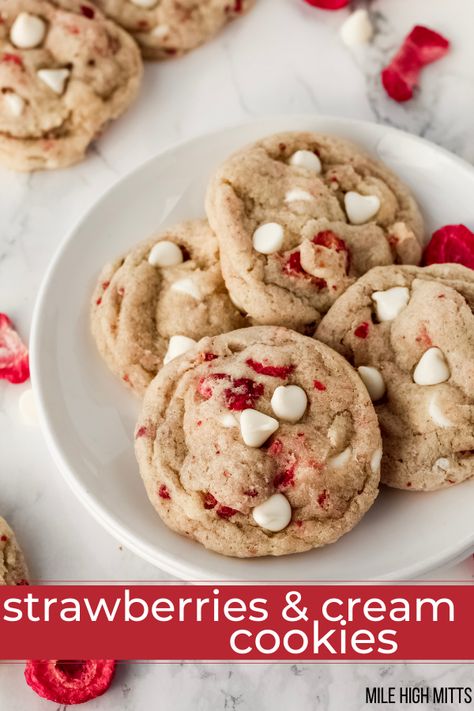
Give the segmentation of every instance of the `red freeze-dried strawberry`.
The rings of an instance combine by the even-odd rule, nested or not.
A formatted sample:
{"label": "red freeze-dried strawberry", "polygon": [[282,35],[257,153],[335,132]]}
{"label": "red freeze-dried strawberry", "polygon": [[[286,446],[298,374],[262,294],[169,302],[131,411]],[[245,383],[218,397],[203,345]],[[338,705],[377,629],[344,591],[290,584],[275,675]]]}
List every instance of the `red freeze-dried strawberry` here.
{"label": "red freeze-dried strawberry", "polygon": [[204,399],[210,399],[213,394],[213,382],[221,380],[231,380],[231,377],[229,375],[222,373],[214,373],[201,378],[198,384],[198,391]]}
{"label": "red freeze-dried strawberry", "polygon": [[299,251],[291,253],[283,266],[283,272],[289,276],[298,277],[302,277],[310,281],[319,289],[323,289],[327,287],[327,282],[323,279],[311,275],[305,272],[301,264],[301,255]]}
{"label": "red freeze-dried strawberry", "polygon": [[207,492],[204,496],[204,508],[208,510],[212,509],[217,505],[217,501],[213,495],[209,492]]}
{"label": "red freeze-dried strawberry", "polygon": [[26,663],[25,676],[27,684],[41,697],[59,704],[72,705],[86,702],[99,696],[106,692],[112,681],[115,671],[116,662],[112,660],[80,660],[76,661],[56,660],[31,660]]}
{"label": "red freeze-dried strawberry", "polygon": [[369,324],[368,322],[364,322],[360,324],[359,324],[354,331],[354,335],[359,338],[363,339],[367,338],[369,331]]}
{"label": "red freeze-dried strawberry", "polygon": [[278,378],[285,379],[294,371],[295,367],[294,365],[280,366],[275,366],[267,364],[262,363],[249,358],[245,363],[257,373]]}
{"label": "red freeze-dried strawberry", "polygon": [[5,314],[0,313],[0,379],[6,379],[12,383],[21,383],[26,381],[29,377],[29,364],[28,351],[26,347],[15,330],[11,321]]}
{"label": "red freeze-dried strawberry", "polygon": [[424,26],[415,26],[405,39],[401,47],[391,62],[382,72],[381,76],[383,85],[388,95],[396,101],[403,102],[412,98],[414,89],[418,83],[421,70],[424,66],[441,58],[449,51],[450,42],[438,33]]}
{"label": "red freeze-dried strawberry", "polygon": [[427,265],[438,263],[459,263],[474,270],[474,233],[469,230],[466,226],[460,224],[458,225],[447,225],[434,232],[431,239],[424,252],[424,264]]}
{"label": "red freeze-dried strawberry", "polygon": [[95,17],[95,13],[94,9],[89,6],[85,5],[81,5],[80,8],[81,12],[85,17],[89,19],[93,19]]}
{"label": "red freeze-dried strawberry", "polygon": [[337,10],[346,7],[350,2],[350,0],[305,0],[306,3],[310,5],[321,9],[332,10]]}
{"label": "red freeze-dried strawberry", "polygon": [[279,489],[294,485],[295,472],[296,464],[292,464],[283,471],[277,474],[274,479],[273,483],[275,487]]}
{"label": "red freeze-dried strawberry", "polygon": [[314,236],[312,240],[314,244],[323,246],[329,249],[333,249],[337,252],[348,252],[348,250],[345,241],[340,238],[333,232],[329,230],[327,230],[319,233]]}
{"label": "red freeze-dried strawberry", "polygon": [[237,510],[227,506],[219,506],[219,507],[216,511],[217,515],[221,518],[225,519],[229,519],[237,513]]}
{"label": "red freeze-dried strawberry", "polygon": [[318,380],[314,380],[313,383],[313,387],[318,390],[321,391],[325,391],[327,388],[327,386],[322,382]]}
{"label": "red freeze-dried strawberry", "polygon": [[162,484],[159,488],[159,489],[158,493],[160,498],[167,500],[171,500],[171,496],[166,486],[167,485]]}
{"label": "red freeze-dried strawberry", "polygon": [[232,385],[224,390],[224,396],[226,407],[231,410],[236,411],[241,411],[248,408],[253,408],[254,404],[264,393],[264,385],[247,378],[239,378],[232,381]]}
{"label": "red freeze-dried strawberry", "polygon": [[13,53],[8,53],[4,52],[2,57],[2,61],[6,62],[10,62],[16,64],[21,67],[23,66],[23,62],[22,58],[18,55],[12,54]]}

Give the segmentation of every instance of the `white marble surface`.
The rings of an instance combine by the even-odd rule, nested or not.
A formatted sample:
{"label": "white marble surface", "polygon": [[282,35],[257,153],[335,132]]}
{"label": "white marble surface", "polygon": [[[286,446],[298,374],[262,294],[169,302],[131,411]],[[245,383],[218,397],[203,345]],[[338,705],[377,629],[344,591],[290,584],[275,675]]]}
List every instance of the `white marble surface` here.
{"label": "white marble surface", "polygon": [[[312,9],[299,0],[258,0],[255,12],[222,33],[215,41],[186,58],[162,65],[147,65],[142,95],[132,110],[106,133],[83,164],[66,171],[26,176],[0,171],[0,308],[14,319],[23,335],[28,335],[36,292],[52,255],[65,234],[105,189],[142,161],[176,141],[257,116],[285,113],[317,112],[386,122],[426,137],[474,162],[474,46],[471,35],[474,22],[473,0],[377,0],[353,3],[369,7],[377,29],[372,45],[351,52],[340,43],[337,31],[347,12],[327,13]],[[348,711],[364,708],[363,687],[368,683],[433,682],[458,686],[470,681],[468,666],[328,665],[130,665],[121,669],[112,692],[88,705],[88,709],[137,711],[154,707],[159,698],[159,708],[216,710],[281,709]],[[48,453],[39,430],[21,423],[17,401],[24,387],[0,383],[0,510],[17,530],[30,562],[33,576],[44,579],[156,580],[166,576],[121,548],[83,509],[63,482]],[[425,71],[420,95],[407,105],[396,105],[385,97],[378,80],[379,71],[401,38],[417,22],[437,28],[452,40],[453,50],[447,58]],[[54,708],[54,704],[40,701],[23,685],[21,666],[0,666],[0,709],[7,711]],[[473,579],[474,561],[470,559],[452,569],[433,572],[432,578]]]}

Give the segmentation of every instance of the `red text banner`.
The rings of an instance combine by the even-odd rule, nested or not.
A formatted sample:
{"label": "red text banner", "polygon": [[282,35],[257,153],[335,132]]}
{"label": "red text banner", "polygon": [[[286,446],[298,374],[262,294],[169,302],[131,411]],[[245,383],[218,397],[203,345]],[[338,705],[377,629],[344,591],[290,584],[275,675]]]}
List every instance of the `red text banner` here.
{"label": "red text banner", "polygon": [[0,587],[0,660],[41,659],[82,659],[95,658],[129,660],[293,661],[297,660],[338,661],[391,660],[474,661],[474,612],[472,584],[444,585],[374,585],[354,584],[332,585],[230,585],[217,583],[210,585],[161,584],[157,585],[56,585]]}

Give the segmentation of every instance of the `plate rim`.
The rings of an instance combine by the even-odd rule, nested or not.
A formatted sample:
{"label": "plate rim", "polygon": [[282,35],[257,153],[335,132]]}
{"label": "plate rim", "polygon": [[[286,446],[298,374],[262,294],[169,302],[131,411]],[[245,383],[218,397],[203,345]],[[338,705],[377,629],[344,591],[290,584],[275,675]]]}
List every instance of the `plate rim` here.
{"label": "plate rim", "polygon": [[[197,134],[184,140],[178,140],[139,164],[112,182],[87,208],[65,233],[54,252],[41,281],[33,311],[30,339],[30,359],[31,381],[35,393],[40,424],[49,451],[59,471],[76,497],[97,522],[118,541],[141,558],[161,570],[188,582],[220,579],[203,576],[202,569],[190,560],[183,564],[165,551],[149,550],[149,546],[132,532],[128,525],[121,522],[101,503],[87,489],[75,472],[61,445],[61,438],[53,435],[54,426],[50,419],[47,403],[47,394],[44,389],[41,376],[41,325],[47,305],[48,290],[53,277],[67,249],[84,223],[118,188],[154,163],[178,150],[210,138],[250,126],[263,127],[271,121],[285,120],[289,123],[310,120],[329,122],[333,123],[335,135],[340,129],[381,130],[407,138],[442,155],[458,164],[460,168],[474,174],[474,167],[467,161],[443,147],[422,137],[392,126],[377,122],[323,114],[299,113],[261,116]],[[474,551],[474,531],[462,545],[452,546],[440,557],[434,553],[419,564],[414,563],[401,569],[397,575],[381,575],[371,580],[410,580],[427,575],[431,570],[462,560]],[[225,580],[238,581],[238,577],[227,575]],[[258,582],[258,578],[245,581]],[[316,579],[313,584],[324,582]],[[194,577],[188,577],[191,570]]]}

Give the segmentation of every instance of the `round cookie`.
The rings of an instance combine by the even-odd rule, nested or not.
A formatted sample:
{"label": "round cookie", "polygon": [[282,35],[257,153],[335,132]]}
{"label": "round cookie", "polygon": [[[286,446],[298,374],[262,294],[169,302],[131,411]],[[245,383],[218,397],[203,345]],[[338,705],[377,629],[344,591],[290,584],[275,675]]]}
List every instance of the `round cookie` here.
{"label": "round cookie", "polygon": [[296,553],[333,542],[357,524],[375,500],[378,492],[381,440],[376,415],[363,384],[345,360],[323,344],[283,327],[250,327],[200,341],[191,351],[165,367],[148,388],[135,434],[137,460],[151,502],[165,523],[172,529],[194,539],[210,549],[229,556],[247,557]]}
{"label": "round cookie", "polygon": [[195,220],[182,223],[140,244],[123,257],[104,267],[92,297],[91,328],[99,350],[110,369],[138,394],[142,394],[165,361],[183,352],[204,335],[214,335],[247,325],[247,320],[231,302],[223,281],[220,269],[217,241],[206,220]]}
{"label": "round cookie", "polygon": [[373,269],[351,286],[324,317],[316,332],[316,337],[341,353],[358,369],[372,396],[380,423],[383,441],[382,481],[391,486],[404,489],[425,491],[450,486],[471,478],[474,470],[474,272],[460,265],[448,264],[421,268],[406,266],[381,267]]}
{"label": "round cookie", "polygon": [[0,516],[0,585],[15,585],[28,584],[28,572],[23,555],[19,547],[13,532],[4,519]]}
{"label": "round cookie", "polygon": [[417,264],[420,260],[423,225],[421,215],[411,194],[401,181],[382,164],[365,154],[357,147],[339,138],[312,133],[295,132],[270,136],[234,154],[220,168],[210,184],[207,195],[207,215],[221,246],[223,275],[232,298],[256,323],[282,325],[311,334],[322,315],[355,279],[373,267],[397,262]]}
{"label": "round cookie", "polygon": [[135,43],[123,29],[104,17],[90,4],[70,3],[78,12],[65,11],[47,0],[2,0],[0,23],[0,162],[12,169],[22,171],[61,168],[80,161],[89,145],[108,122],[123,113],[137,95],[142,76],[142,61]]}
{"label": "round cookie", "polygon": [[[254,4],[255,0],[188,0],[94,0],[94,4],[131,34],[137,42],[145,59],[162,60],[182,55],[211,39],[223,26],[247,12]],[[59,0],[63,6],[69,4],[72,0]]]}

